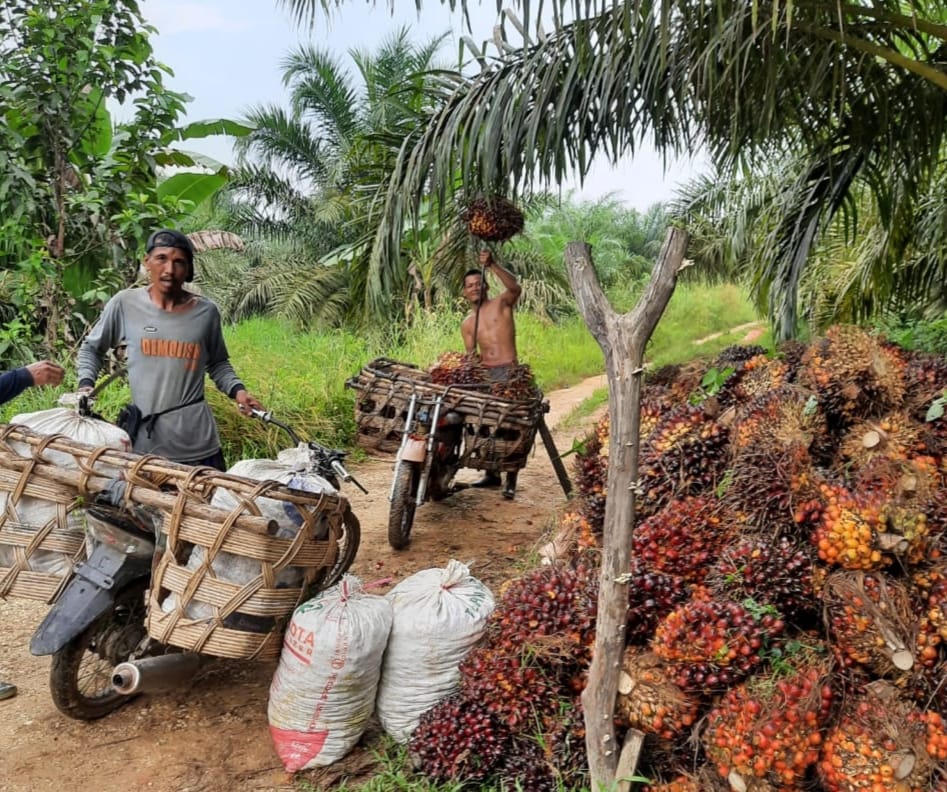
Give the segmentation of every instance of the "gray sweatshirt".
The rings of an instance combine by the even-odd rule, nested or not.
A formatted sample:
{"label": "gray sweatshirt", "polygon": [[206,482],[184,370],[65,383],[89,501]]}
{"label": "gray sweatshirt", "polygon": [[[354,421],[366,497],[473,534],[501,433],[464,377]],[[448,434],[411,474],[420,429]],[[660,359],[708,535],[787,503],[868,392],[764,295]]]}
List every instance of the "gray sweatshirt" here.
{"label": "gray sweatshirt", "polygon": [[[200,296],[190,310],[178,313],[164,311],[151,301],[147,287],[120,291],[108,301],[100,318],[77,352],[79,386],[96,381],[108,350],[117,346],[124,339],[127,343],[128,378],[133,401],[146,416],[195,401],[203,397],[205,373],[210,375],[219,390],[231,396],[243,386],[231,366],[222,333],[219,310],[212,301]],[[143,426],[133,448],[138,453],[153,453],[177,462],[193,462],[211,456],[220,449],[220,441],[212,412],[205,400],[157,417],[151,439]]]}

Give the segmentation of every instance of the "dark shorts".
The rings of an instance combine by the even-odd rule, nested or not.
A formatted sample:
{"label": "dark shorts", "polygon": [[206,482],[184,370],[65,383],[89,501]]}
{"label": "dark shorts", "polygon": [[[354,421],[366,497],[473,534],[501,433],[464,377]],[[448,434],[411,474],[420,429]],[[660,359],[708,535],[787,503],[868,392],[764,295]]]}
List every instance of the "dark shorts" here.
{"label": "dark shorts", "polygon": [[494,383],[503,383],[508,382],[517,366],[514,362],[510,364],[495,366],[483,366],[485,375],[489,382]]}

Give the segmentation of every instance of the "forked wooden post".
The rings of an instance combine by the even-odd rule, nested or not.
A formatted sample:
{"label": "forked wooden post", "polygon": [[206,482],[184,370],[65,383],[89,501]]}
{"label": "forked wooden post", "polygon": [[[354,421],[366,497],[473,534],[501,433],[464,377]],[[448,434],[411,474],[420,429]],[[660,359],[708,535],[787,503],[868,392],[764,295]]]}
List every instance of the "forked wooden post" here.
{"label": "forked wooden post", "polygon": [[585,719],[592,790],[628,789],[637,761],[637,749],[626,752],[619,779],[620,746],[615,742],[614,715],[625,638],[628,591],[622,576],[629,571],[635,515],[635,487],[638,475],[638,444],[644,353],[648,342],[673,293],[683,262],[689,235],[670,227],[644,293],[630,313],[618,315],[608,302],[592,265],[591,248],[585,242],[571,242],[565,249],[565,263],[580,312],[604,353],[608,380],[610,423],[609,463],[597,627],[593,659],[582,701]]}

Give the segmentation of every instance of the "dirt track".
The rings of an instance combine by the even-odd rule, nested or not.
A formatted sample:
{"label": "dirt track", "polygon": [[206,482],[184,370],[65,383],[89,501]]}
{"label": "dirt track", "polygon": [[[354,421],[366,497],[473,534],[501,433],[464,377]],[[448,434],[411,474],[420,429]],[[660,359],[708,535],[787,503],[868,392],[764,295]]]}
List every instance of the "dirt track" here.
{"label": "dirt track", "polygon": [[[291,777],[283,771],[271,745],[266,722],[267,689],[276,663],[215,662],[201,671],[189,688],[159,696],[143,696],[107,718],[89,723],[69,721],[52,706],[47,687],[49,659],[32,657],[27,649],[31,633],[45,612],[45,606],[21,600],[0,601],[0,678],[15,682],[21,691],[17,697],[0,703],[0,792],[59,792],[64,789],[187,791],[255,792],[294,789]],[[517,499],[506,502],[497,490],[467,489],[440,503],[426,504],[418,510],[410,548],[397,554],[387,545],[386,528],[391,459],[371,459],[352,470],[370,492],[366,497],[351,487],[347,493],[362,524],[362,545],[352,571],[367,582],[392,579],[375,590],[382,592],[416,570],[445,564],[452,557],[469,564],[473,573],[493,587],[504,579],[529,550],[538,546],[566,500],[539,439],[534,457],[520,475]],[[548,420],[560,452],[571,447],[572,438],[584,433],[592,420],[564,432],[555,428],[563,417],[606,382],[598,376],[570,389],[551,392]],[[356,773],[372,760],[357,750],[342,763],[346,772]],[[462,471],[459,480],[470,481],[480,475],[475,471]],[[331,772],[321,774],[319,783],[332,781]]]}

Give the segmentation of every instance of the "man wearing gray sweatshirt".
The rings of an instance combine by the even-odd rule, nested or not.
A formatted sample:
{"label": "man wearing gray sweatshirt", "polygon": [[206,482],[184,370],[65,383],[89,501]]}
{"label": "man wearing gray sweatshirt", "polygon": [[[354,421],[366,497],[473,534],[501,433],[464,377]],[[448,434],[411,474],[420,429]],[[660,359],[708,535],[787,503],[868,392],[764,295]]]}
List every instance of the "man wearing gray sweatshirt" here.
{"label": "man wearing gray sweatshirt", "polygon": [[79,391],[88,393],[94,386],[108,350],[124,340],[127,346],[128,379],[133,401],[144,418],[133,443],[136,453],[156,454],[176,462],[225,468],[216,422],[204,396],[205,373],[211,377],[218,389],[235,400],[243,413],[264,407],[250,395],[232,368],[223,336],[219,311],[214,302],[186,290],[183,285],[194,278],[193,249],[187,237],[178,231],[163,229],[150,235],[143,264],[150,278],[149,286],[122,290],[108,301],[98,321],[78,352]]}

